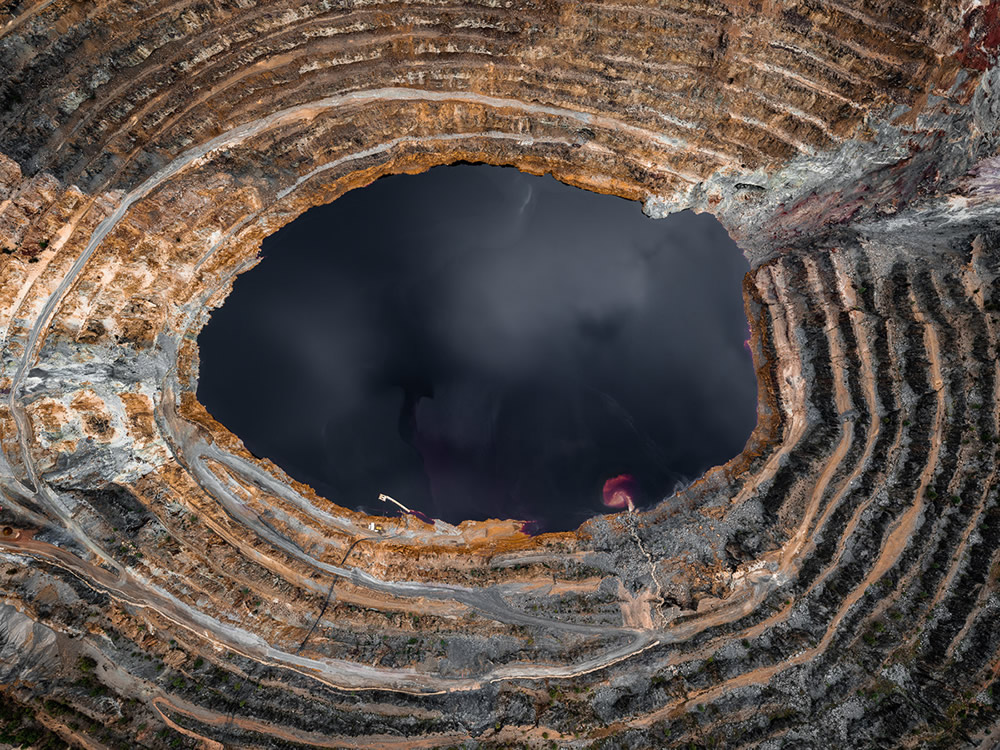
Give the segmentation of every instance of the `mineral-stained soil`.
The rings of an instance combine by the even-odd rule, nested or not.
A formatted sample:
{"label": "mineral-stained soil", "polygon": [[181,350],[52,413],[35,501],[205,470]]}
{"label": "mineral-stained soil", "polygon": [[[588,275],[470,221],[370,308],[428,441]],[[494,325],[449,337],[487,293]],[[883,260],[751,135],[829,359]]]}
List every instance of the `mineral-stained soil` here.
{"label": "mineral-stained soil", "polygon": [[[1000,345],[1000,3],[995,0],[686,0],[442,2],[24,0],[0,4],[0,666],[2,741],[98,747],[718,747],[993,747],[1000,739],[999,493]],[[428,525],[415,518],[370,518],[335,506],[252,455],[196,402],[197,332],[267,236],[305,210],[386,175],[462,160],[504,164],[641,201],[654,217],[688,207],[715,213],[751,259],[744,294],[760,388],[758,427],[741,455],[650,511],[603,516],[572,533],[526,537],[514,521]]]}

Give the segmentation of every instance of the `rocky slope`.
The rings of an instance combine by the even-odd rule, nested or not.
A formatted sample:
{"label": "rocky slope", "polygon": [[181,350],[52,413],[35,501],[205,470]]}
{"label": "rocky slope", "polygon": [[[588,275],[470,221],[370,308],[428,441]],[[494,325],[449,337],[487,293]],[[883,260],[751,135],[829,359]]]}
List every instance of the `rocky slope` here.
{"label": "rocky slope", "polygon": [[[431,747],[448,746],[673,747],[991,747],[999,741],[1000,357],[1000,142],[1000,3],[995,0],[661,0],[657,2],[159,2],[28,0],[0,5],[0,664],[7,735],[58,736],[78,747]],[[307,209],[384,176],[462,160],[505,164],[640,201],[653,216],[688,207],[716,213],[752,259],[744,293],[760,387],[758,427],[742,454],[647,513],[607,515],[570,534],[525,537],[514,521],[429,526],[413,518],[371,518],[337,507],[253,456],[196,402],[197,333],[238,274],[254,264],[260,240]]]}

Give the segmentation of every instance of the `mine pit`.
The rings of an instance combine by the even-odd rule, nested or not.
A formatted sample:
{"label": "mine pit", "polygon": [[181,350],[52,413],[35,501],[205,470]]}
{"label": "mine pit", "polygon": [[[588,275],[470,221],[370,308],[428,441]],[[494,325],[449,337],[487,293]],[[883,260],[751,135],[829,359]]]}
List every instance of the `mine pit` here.
{"label": "mine pit", "polygon": [[[1000,128],[1000,0],[934,2],[859,0],[412,3],[212,2],[0,2],[0,746],[96,748],[604,748],[996,748],[1000,742]],[[611,395],[655,445],[688,449],[692,464],[649,472],[646,444],[580,383]],[[427,435],[470,456],[464,474],[425,457]],[[522,212],[555,239],[508,249]],[[550,187],[590,202],[569,219],[542,202]],[[430,183],[485,163],[498,168],[449,192]],[[695,449],[719,419],[734,430],[716,456]],[[643,316],[660,325],[626,351],[612,346]],[[654,429],[658,409],[684,424],[684,443]],[[678,245],[684,235],[735,239],[738,249]],[[696,281],[708,269],[736,283],[731,292]],[[751,359],[757,383],[726,384]],[[715,323],[728,360],[706,352]],[[757,400],[743,411],[728,400],[748,390]],[[471,210],[485,204],[502,211],[492,222]],[[264,281],[291,298],[252,293]],[[243,371],[214,377],[224,357]],[[238,416],[264,423],[266,443]],[[630,234],[626,214],[654,234]],[[652,273],[665,256],[684,265]]]}
{"label": "mine pit", "polygon": [[741,451],[755,424],[757,391],[740,286],[749,264],[713,217],[688,212],[656,220],[644,216],[638,203],[593,193],[511,168],[466,164],[388,177],[309,212],[264,241],[260,265],[236,279],[233,291],[200,334],[199,400],[256,455],[267,457],[334,503],[379,515],[405,511],[454,524],[497,517],[524,520],[531,531],[567,531],[599,513],[650,507]]}

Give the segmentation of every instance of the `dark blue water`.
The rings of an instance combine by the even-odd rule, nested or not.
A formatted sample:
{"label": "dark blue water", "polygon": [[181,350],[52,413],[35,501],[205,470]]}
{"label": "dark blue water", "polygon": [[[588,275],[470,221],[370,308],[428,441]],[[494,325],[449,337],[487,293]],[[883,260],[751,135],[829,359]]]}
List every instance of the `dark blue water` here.
{"label": "dark blue water", "polygon": [[636,505],[647,506],[740,452],[756,421],[756,382],[745,340],[748,336],[740,289],[747,262],[714,218],[684,213],[654,222],[635,203],[587,192],[507,168],[464,165],[386,178],[307,213],[265,241],[260,265],[237,279],[232,294],[201,333],[200,401],[256,454],[268,458],[336,503],[379,513],[389,512],[376,496],[384,491],[413,509],[450,522],[499,516],[534,520],[538,530],[565,530],[605,510],[601,493],[607,479],[625,474]]}

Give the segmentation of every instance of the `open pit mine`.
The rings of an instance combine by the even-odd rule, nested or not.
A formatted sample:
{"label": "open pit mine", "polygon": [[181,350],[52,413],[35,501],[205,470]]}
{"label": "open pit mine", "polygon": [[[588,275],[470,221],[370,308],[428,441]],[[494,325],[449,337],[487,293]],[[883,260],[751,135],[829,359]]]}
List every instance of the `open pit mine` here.
{"label": "open pit mine", "polygon": [[[0,745],[48,748],[549,748],[995,748],[1000,742],[1000,445],[1000,2],[996,0],[479,0],[468,2],[294,0],[3,0],[0,16]],[[751,260],[743,292],[759,389],[757,427],[741,454],[652,508],[595,517],[574,532],[528,536],[516,521],[429,523],[407,514],[374,518],[337,506],[251,453],[197,402],[198,332],[240,273],[255,265],[262,240],[306,210],[387,175],[461,161],[506,165],[640,202],[653,218],[688,208],[715,214]]]}

